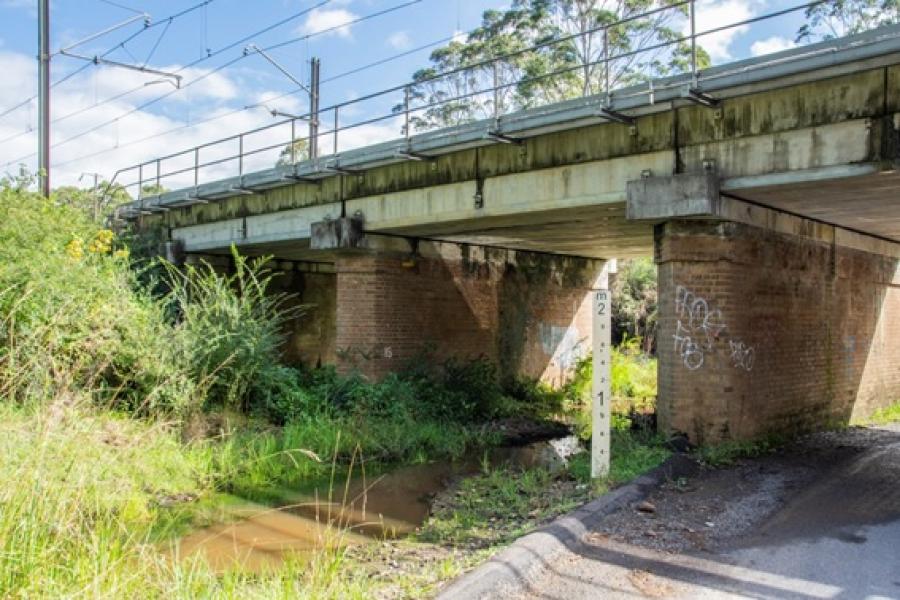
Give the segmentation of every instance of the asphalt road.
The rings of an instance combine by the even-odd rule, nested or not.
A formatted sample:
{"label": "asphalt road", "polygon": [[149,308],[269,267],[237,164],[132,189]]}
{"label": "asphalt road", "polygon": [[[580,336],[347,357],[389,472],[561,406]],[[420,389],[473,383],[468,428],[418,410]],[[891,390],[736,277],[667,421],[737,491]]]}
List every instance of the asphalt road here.
{"label": "asphalt road", "polygon": [[856,429],[813,436],[775,456],[752,459],[727,469],[701,471],[695,478],[666,485],[649,497],[653,509],[647,512],[633,508],[611,515],[574,548],[559,556],[530,577],[526,590],[513,597],[568,600],[606,598],[771,598],[900,599],[900,425],[876,429]]}

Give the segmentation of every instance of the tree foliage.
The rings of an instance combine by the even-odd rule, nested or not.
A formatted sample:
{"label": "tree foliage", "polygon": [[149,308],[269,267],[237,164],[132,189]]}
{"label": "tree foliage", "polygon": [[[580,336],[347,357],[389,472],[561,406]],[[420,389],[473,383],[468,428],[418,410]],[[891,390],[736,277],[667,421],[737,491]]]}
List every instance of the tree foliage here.
{"label": "tree foliage", "polygon": [[620,267],[613,284],[612,314],[614,343],[619,344],[626,340],[640,338],[643,352],[650,353],[655,350],[657,333],[657,308],[658,295],[656,266],[650,258],[620,261]]}
{"label": "tree foliage", "polygon": [[[585,95],[605,93],[607,78],[611,89],[639,82],[648,78],[682,72],[690,68],[690,46],[675,28],[685,20],[687,6],[674,6],[677,0],[514,0],[509,9],[484,11],[481,25],[462,40],[455,40],[431,53],[431,66],[418,70],[413,77],[410,104],[415,110],[409,122],[415,131],[457,125],[522,109]],[[709,65],[708,54],[698,51],[698,64],[702,67]],[[606,53],[614,58],[607,67],[603,60]],[[499,87],[497,94],[489,90]]]}
{"label": "tree foliage", "polygon": [[308,140],[304,138],[299,138],[288,144],[281,150],[276,165],[278,167],[290,166],[298,162],[305,160],[309,157]]}
{"label": "tree foliage", "polygon": [[798,30],[797,40],[829,39],[862,32],[867,30],[886,25],[900,23],[900,0],[834,0],[809,7],[806,11],[807,22]]}

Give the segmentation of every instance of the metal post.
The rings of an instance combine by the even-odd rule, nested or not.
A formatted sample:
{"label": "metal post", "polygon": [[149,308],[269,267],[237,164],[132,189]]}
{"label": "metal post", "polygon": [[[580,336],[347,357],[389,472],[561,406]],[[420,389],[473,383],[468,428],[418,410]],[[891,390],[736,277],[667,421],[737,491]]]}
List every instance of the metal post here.
{"label": "metal post", "polygon": [[39,44],[39,149],[39,166],[40,188],[42,195],[49,198],[50,190],[50,53],[49,19],[50,11],[50,0],[39,0],[39,26],[38,30]]}
{"label": "metal post", "polygon": [[318,156],[318,151],[317,144],[318,140],[319,118],[319,82],[320,60],[314,57],[311,60],[310,89],[310,110],[309,133],[309,157],[315,160]]}
{"label": "metal post", "polygon": [[339,118],[339,111],[338,106],[334,106],[334,116],[333,139],[333,154],[337,155],[338,151],[338,140]]}
{"label": "metal post", "polygon": [[239,138],[239,153],[238,157],[239,163],[239,175],[242,176],[243,174],[244,142],[244,135],[240,133]]}
{"label": "metal post", "polygon": [[296,164],[296,119],[292,118],[291,121],[291,134],[290,149],[291,165]]}
{"label": "metal post", "polygon": [[156,190],[157,194],[160,193],[161,187],[161,159],[156,159]]}
{"label": "metal post", "polygon": [[198,186],[199,180],[199,151],[200,151],[199,147],[195,147],[194,152],[194,184],[195,190]]}
{"label": "metal post", "polygon": [[405,126],[404,124],[405,137],[408,139],[410,136],[410,94],[411,94],[409,86],[405,86],[404,91],[404,110]]}
{"label": "metal post", "polygon": [[609,290],[609,261],[602,270],[596,289],[593,294],[593,360],[592,405],[591,470],[592,478],[602,478],[608,476],[610,464],[610,418],[611,398],[610,381],[611,305],[611,294]]}
{"label": "metal post", "polygon": [[99,217],[99,203],[100,201],[97,194],[99,185],[99,173],[94,172],[93,174],[92,202],[93,206],[93,221],[98,223]]}
{"label": "metal post", "polygon": [[697,61],[696,38],[696,14],[695,0],[691,0],[689,7],[690,13],[691,41],[691,62],[692,84],[693,88],[697,86]]}
{"label": "metal post", "polygon": [[496,60],[492,63],[493,75],[493,93],[494,113],[495,127],[497,126],[500,114],[499,107],[499,84],[498,65]]}
{"label": "metal post", "polygon": [[610,77],[609,52],[608,27],[605,27],[603,31],[603,42],[604,64],[604,76],[605,80],[604,87],[604,91],[606,95],[606,106],[610,108],[611,104]]}
{"label": "metal post", "polygon": [[144,165],[143,163],[139,165],[139,180],[138,199],[143,199],[143,169]]}

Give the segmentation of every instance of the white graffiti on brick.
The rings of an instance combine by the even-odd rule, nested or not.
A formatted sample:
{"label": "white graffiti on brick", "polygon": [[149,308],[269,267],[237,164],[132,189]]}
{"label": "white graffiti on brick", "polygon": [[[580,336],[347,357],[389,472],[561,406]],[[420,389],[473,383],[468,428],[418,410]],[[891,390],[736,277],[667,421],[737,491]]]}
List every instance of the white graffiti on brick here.
{"label": "white graffiti on brick", "polygon": [[[680,357],[685,368],[692,370],[700,369],[704,364],[707,355],[712,353],[727,327],[719,309],[711,308],[707,300],[695,294],[688,288],[678,285],[676,289],[675,300],[676,330],[673,336],[675,353]],[[755,350],[739,339],[726,339],[729,345],[733,366],[751,371],[755,358]]]}
{"label": "white graffiti on brick", "polygon": [[754,348],[747,346],[741,341],[729,340],[731,359],[735,367],[742,368],[748,371],[752,370],[753,365],[755,358],[755,352]]}

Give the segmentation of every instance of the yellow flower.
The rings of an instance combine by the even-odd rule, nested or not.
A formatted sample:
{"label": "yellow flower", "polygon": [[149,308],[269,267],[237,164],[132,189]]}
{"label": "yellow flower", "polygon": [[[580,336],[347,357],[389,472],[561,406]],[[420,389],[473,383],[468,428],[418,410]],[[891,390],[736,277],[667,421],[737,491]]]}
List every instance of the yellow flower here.
{"label": "yellow flower", "polygon": [[95,235],[94,240],[89,244],[88,249],[91,252],[97,254],[105,254],[111,252],[111,244],[114,237],[114,233],[107,229],[98,231]]}
{"label": "yellow flower", "polygon": [[83,248],[83,241],[79,238],[73,238],[65,247],[66,253],[73,259],[78,260],[82,258],[84,249]]}
{"label": "yellow flower", "polygon": [[129,258],[130,254],[129,250],[126,248],[121,249],[117,250],[113,253],[114,258],[119,259],[126,260]]}

